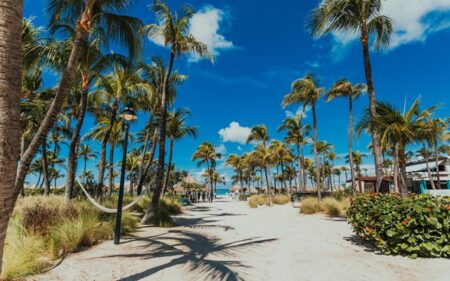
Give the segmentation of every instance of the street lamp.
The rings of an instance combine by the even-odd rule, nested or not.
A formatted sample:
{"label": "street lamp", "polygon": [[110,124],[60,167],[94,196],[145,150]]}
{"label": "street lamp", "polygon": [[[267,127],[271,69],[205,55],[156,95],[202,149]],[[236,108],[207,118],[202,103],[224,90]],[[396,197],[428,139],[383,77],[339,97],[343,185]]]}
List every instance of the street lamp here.
{"label": "street lamp", "polygon": [[125,173],[127,150],[128,136],[130,123],[138,119],[131,105],[132,104],[127,104],[127,105],[122,112],[120,116],[123,122],[123,128],[125,132],[123,143],[123,152],[121,172],[120,181],[118,202],[116,220],[114,240],[114,244],[118,245],[120,243],[121,225],[123,198],[125,178]]}

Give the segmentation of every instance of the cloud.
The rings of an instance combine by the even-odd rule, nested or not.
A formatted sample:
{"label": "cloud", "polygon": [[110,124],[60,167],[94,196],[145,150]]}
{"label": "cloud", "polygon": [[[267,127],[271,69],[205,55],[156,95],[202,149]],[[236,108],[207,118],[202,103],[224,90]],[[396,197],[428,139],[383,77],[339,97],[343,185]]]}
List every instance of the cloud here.
{"label": "cloud", "polygon": [[[448,14],[450,11],[450,0],[387,0],[383,2],[383,8],[382,13],[392,19],[394,27],[394,31],[388,51],[412,42],[425,42],[428,36],[433,33],[437,32],[441,30],[450,28],[450,21]],[[332,52],[339,54],[348,53],[348,50],[342,51],[341,48],[344,48],[358,38],[357,34],[345,32],[334,32],[333,35],[336,45]]]}
{"label": "cloud", "polygon": [[[206,6],[195,14],[190,21],[190,32],[194,37],[207,45],[209,50],[213,56],[219,56],[222,51],[234,48],[234,44],[226,39],[220,32],[220,24],[224,21],[229,19],[228,14],[222,10],[216,8],[212,6]],[[196,62],[202,58],[195,54],[191,54],[189,57],[189,62]]]}
{"label": "cloud", "polygon": [[229,127],[221,129],[218,132],[223,142],[236,142],[241,144],[245,144],[247,140],[247,139],[251,132],[251,128],[247,127],[243,127],[237,122],[231,122],[229,126]]}
{"label": "cloud", "polygon": [[225,154],[226,156],[227,150],[224,144],[219,144],[221,145],[215,146],[215,148],[216,152],[222,155],[222,158],[224,158]]}
{"label": "cloud", "polygon": [[309,117],[308,116],[307,113],[311,110],[310,106],[306,106],[304,109],[302,104],[301,106],[299,106],[295,112],[289,111],[285,111],[286,117],[289,118],[295,117],[301,114],[301,116],[302,114],[304,119]]}

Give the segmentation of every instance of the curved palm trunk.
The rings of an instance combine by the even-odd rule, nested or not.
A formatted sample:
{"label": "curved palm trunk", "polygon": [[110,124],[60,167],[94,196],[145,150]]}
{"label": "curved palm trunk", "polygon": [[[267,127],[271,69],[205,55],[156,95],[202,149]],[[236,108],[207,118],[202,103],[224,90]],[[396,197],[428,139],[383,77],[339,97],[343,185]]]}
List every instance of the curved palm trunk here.
{"label": "curved palm trunk", "polygon": [[439,164],[439,158],[438,143],[439,142],[435,141],[435,160],[436,168],[437,184],[438,188],[441,189],[440,177]]}
{"label": "curved palm trunk", "polygon": [[[354,167],[353,154],[352,148],[353,134],[353,100],[351,95],[349,95],[349,133],[348,137],[349,137],[348,145],[349,159],[349,163],[351,174],[352,193],[354,193],[356,189],[356,184]],[[347,175],[346,178],[347,180]]]}
{"label": "curved palm trunk", "polygon": [[108,130],[106,132],[102,142],[101,153],[99,167],[98,180],[96,194],[97,197],[100,197],[102,193],[104,179],[104,175],[106,166],[106,148],[109,141],[112,130],[115,123],[116,116],[117,114],[118,102],[118,98],[116,98],[113,108],[112,114],[111,116]]}
{"label": "curved palm trunk", "polygon": [[319,200],[321,200],[321,190],[320,173],[319,160],[317,148],[317,125],[316,110],[315,103],[312,104],[313,124],[313,132],[314,130],[313,137],[313,146],[315,167],[315,171],[317,190],[317,195]]}
{"label": "curved palm trunk", "polygon": [[159,145],[158,166],[156,176],[155,185],[155,189],[152,196],[152,200],[150,205],[141,221],[144,224],[149,224],[151,221],[155,213],[158,206],[163,185],[165,154],[166,131],[167,107],[167,89],[172,69],[175,56],[175,51],[172,47],[171,51],[168,67],[165,74],[162,87],[161,100],[161,117],[159,121]]}
{"label": "curved palm trunk", "polygon": [[173,153],[174,141],[172,140],[170,140],[170,148],[168,162],[165,177],[163,189],[161,195],[163,197],[167,189],[168,184],[170,175],[170,172],[172,168],[172,159]]}
{"label": "curved palm trunk", "polygon": [[42,146],[42,166],[45,188],[44,192],[44,196],[49,196],[50,190],[50,183],[48,167],[47,154],[47,140],[45,137]]}
{"label": "curved palm trunk", "polygon": [[[8,223],[16,201],[18,193],[22,188],[23,184],[18,188],[15,185],[15,179],[17,171],[17,159],[19,155],[20,133],[20,100],[21,86],[22,54],[21,29],[23,1],[4,0],[0,2],[0,58],[0,99],[0,207],[0,274],[2,271],[2,264],[3,250]],[[22,175],[25,178],[26,173]]]}
{"label": "curved palm trunk", "polygon": [[111,143],[110,145],[109,164],[108,186],[107,189],[107,195],[110,196],[113,189],[114,181],[114,153],[115,147],[114,143]]}
{"label": "curved palm trunk", "polygon": [[436,187],[434,183],[433,176],[432,178],[431,170],[429,164],[429,157],[428,150],[427,150],[424,142],[422,143],[424,152],[424,157],[426,162],[426,166],[428,177],[429,178],[432,189],[436,189]]}
{"label": "curved palm trunk", "polygon": [[[361,26],[362,33],[361,34],[361,43],[363,51],[363,56],[365,72],[366,80],[368,89],[369,103],[370,114],[372,120],[376,118],[376,101],[374,84],[373,82],[370,55],[368,43],[368,33],[367,29],[366,22],[363,22]],[[373,150],[374,152],[374,160],[376,175],[376,192],[378,192],[382,182],[383,177],[382,160],[381,156],[382,152],[379,135],[375,128],[371,128]]]}
{"label": "curved palm trunk", "polygon": [[65,191],[65,198],[67,202],[71,200],[74,183],[77,167],[77,161],[78,153],[77,149],[79,141],[79,137],[81,129],[84,119],[86,110],[87,100],[87,96],[88,92],[87,89],[83,89],[80,105],[80,109],[77,116],[77,122],[72,134],[70,142],[69,150],[68,163],[68,167],[67,171],[68,171],[66,184]]}
{"label": "curved palm trunk", "polygon": [[27,174],[31,163],[49,130],[54,124],[68,94],[70,89],[75,72],[83,39],[86,34],[84,31],[77,30],[68,62],[61,76],[60,82],[54,98],[44,118],[41,123],[39,128],[27,148],[21,159],[19,166],[19,171],[16,178],[16,193],[18,193],[23,186]]}
{"label": "curved palm trunk", "polygon": [[394,169],[393,173],[394,191],[397,193],[399,193],[398,178],[398,170],[399,172],[398,165],[398,147],[395,147],[394,152]]}
{"label": "curved palm trunk", "polygon": [[152,147],[150,152],[150,156],[143,173],[140,177],[137,187],[137,194],[139,195],[141,194],[143,185],[147,176],[149,170],[153,162],[154,157],[156,149],[157,142],[158,130],[159,129],[155,128],[154,131],[152,139]]}

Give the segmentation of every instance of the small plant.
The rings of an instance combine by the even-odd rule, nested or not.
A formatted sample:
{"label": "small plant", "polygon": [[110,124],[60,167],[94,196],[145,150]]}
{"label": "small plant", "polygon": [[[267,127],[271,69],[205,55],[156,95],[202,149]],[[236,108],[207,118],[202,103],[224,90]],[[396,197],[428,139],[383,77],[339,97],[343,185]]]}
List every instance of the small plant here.
{"label": "small plant", "polygon": [[247,201],[249,206],[252,208],[256,208],[259,206],[268,205],[268,197],[265,195],[251,195],[248,199]]}
{"label": "small plant", "polygon": [[314,214],[320,211],[320,208],[318,199],[313,197],[307,197],[301,200],[300,210],[300,213],[307,214]]}
{"label": "small plant", "polygon": [[290,197],[287,195],[279,194],[274,196],[273,196],[272,200],[273,204],[278,205],[284,205],[290,202]]}
{"label": "small plant", "polygon": [[322,200],[324,201],[320,202],[320,207],[322,211],[326,214],[331,217],[335,217],[342,216],[344,213],[343,205],[338,201],[332,197],[329,197]]}

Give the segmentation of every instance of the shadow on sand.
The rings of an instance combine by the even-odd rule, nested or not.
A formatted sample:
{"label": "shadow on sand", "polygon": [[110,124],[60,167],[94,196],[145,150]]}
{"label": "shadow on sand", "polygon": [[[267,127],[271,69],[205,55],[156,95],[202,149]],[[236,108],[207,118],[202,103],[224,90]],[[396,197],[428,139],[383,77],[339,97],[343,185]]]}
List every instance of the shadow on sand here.
{"label": "shadow on sand", "polygon": [[366,241],[361,240],[357,235],[354,235],[346,237],[343,239],[348,242],[351,242],[351,244],[355,245],[367,252],[370,252],[376,254],[382,255],[383,254],[379,251],[377,249],[373,244]]}
{"label": "shadow on sand", "polygon": [[[224,280],[235,281],[244,279],[235,272],[232,268],[249,268],[237,259],[237,254],[242,251],[248,251],[250,248],[274,241],[277,239],[257,239],[257,237],[226,243],[220,243],[218,238],[206,236],[194,232],[178,230],[172,230],[165,234],[149,237],[135,237],[131,236],[131,240],[135,240],[146,241],[142,248],[148,249],[145,253],[115,255],[100,257],[105,258],[119,257],[124,258],[136,258],[144,260],[173,257],[169,262],[123,278],[118,280],[125,281],[132,281],[139,280],[153,275],[158,272],[175,266],[182,265],[194,276],[191,280]],[[219,260],[218,257],[226,257],[226,260]],[[213,260],[211,256],[215,257]]]}

